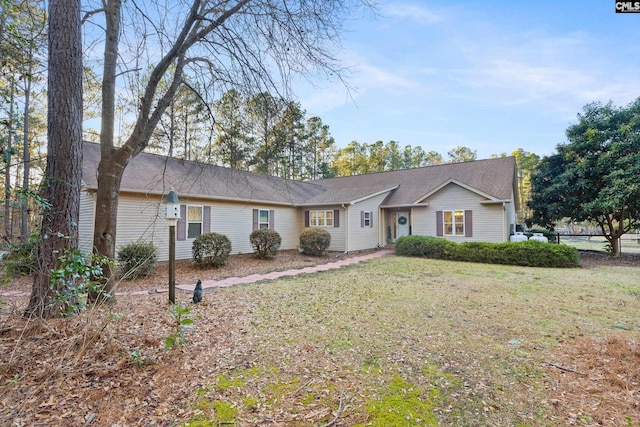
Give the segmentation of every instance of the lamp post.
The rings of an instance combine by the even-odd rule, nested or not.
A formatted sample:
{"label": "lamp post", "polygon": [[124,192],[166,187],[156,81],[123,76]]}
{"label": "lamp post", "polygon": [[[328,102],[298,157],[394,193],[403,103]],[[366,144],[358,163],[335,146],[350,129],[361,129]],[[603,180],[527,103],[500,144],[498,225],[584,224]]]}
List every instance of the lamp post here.
{"label": "lamp post", "polygon": [[180,218],[180,203],[175,191],[170,190],[164,202],[165,208],[165,217],[169,225],[169,300],[171,304],[175,304],[175,229],[177,222]]}

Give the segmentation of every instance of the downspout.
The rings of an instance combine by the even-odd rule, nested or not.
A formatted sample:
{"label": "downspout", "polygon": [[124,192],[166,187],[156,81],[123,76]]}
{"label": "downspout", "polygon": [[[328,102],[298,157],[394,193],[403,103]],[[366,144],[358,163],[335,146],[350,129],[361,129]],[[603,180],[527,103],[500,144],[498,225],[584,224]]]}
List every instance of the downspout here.
{"label": "downspout", "polygon": [[345,244],[344,253],[345,255],[348,251],[349,247],[349,222],[348,207],[343,203],[341,206],[343,209],[345,213],[345,219],[344,224],[345,222],[345,240],[344,238]]}
{"label": "downspout", "polygon": [[503,239],[502,242],[508,241],[508,237],[505,240],[505,236],[508,236],[508,233],[506,226],[506,204],[504,201],[502,204],[503,209],[502,220]]}

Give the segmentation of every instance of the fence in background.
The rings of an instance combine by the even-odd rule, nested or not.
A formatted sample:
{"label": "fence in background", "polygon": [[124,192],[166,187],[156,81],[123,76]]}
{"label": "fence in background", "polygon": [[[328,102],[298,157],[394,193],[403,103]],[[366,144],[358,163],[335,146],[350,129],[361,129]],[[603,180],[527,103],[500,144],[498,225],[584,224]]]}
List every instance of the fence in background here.
{"label": "fence in background", "polygon": [[[582,250],[590,250],[606,252],[606,248],[608,243],[604,235],[594,234],[572,234],[556,233],[556,242],[572,246]],[[640,234],[636,233],[627,233],[621,237],[620,242],[621,253],[628,254],[640,255]]]}

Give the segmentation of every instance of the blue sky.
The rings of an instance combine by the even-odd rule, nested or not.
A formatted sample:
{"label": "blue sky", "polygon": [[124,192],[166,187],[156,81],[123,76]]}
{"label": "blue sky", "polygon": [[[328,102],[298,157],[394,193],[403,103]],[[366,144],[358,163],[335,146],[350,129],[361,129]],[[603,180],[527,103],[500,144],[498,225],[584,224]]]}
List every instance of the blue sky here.
{"label": "blue sky", "polygon": [[317,115],[328,125],[340,148],[354,140],[363,143],[396,140],[402,145],[422,146],[427,151],[434,150],[444,155],[455,146],[467,146],[476,151],[479,159],[503,152],[509,154],[518,148],[544,156],[553,153],[557,144],[566,142],[565,133],[585,104],[595,101],[612,102],[617,106],[625,106],[640,95],[640,14],[616,14],[614,0],[512,1],[384,1],[375,17],[369,15],[352,22],[343,39],[342,62],[353,69],[348,82],[354,87],[349,93],[339,82],[316,82],[315,88],[299,87],[296,95],[309,116]]}

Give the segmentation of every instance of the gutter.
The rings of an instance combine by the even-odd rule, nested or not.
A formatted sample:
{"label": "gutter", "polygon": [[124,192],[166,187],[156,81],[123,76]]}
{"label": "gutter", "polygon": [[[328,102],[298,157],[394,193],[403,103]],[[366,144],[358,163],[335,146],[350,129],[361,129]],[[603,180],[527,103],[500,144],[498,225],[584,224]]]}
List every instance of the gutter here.
{"label": "gutter", "polygon": [[[295,207],[300,207],[304,205],[299,205],[289,202],[282,202],[266,200],[241,198],[233,197],[217,196],[213,197],[208,195],[185,193],[183,194],[179,193],[180,196],[184,196],[185,198],[198,199],[212,200],[227,201],[249,203],[255,203],[259,204],[280,206]],[[148,196],[149,195],[157,196],[161,198],[166,196],[166,192],[156,191],[150,191],[144,192],[125,189],[120,189],[119,193],[135,194]],[[88,192],[93,193],[97,192],[97,188],[91,188],[87,187],[84,189]]]}

